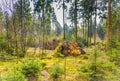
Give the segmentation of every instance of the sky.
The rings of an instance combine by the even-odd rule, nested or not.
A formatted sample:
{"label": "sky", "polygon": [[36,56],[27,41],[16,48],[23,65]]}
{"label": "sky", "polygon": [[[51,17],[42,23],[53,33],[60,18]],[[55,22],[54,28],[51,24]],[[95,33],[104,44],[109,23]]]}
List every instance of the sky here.
{"label": "sky", "polygon": [[[63,11],[62,6],[59,10],[58,8],[58,4],[54,3],[53,4],[53,5],[57,19],[61,26],[63,27]],[[65,12],[64,17],[66,18],[64,18],[66,23],[69,24],[71,23],[67,20],[68,12]],[[68,7],[69,9],[70,5],[70,4],[66,4]]]}
{"label": "sky", "polygon": [[61,25],[62,27],[63,25],[63,12],[62,8],[58,9],[57,6],[58,5],[54,3],[53,5],[57,19],[58,21]]}
{"label": "sky", "polygon": [[2,11],[2,12],[6,13],[4,12],[8,12],[10,14],[11,11],[9,11],[13,9],[11,9],[12,7],[10,0],[0,0],[0,8]]}

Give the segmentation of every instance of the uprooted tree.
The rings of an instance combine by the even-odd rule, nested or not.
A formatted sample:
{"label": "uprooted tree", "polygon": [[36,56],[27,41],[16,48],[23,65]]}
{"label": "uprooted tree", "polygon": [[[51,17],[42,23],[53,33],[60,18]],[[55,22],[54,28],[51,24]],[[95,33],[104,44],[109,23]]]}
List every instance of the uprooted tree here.
{"label": "uprooted tree", "polygon": [[79,43],[75,42],[70,42],[69,41],[61,43],[57,46],[59,47],[56,47],[55,51],[55,55],[59,56],[62,55],[68,56],[72,55],[73,56],[77,56],[83,54],[85,54],[85,52],[81,47]]}

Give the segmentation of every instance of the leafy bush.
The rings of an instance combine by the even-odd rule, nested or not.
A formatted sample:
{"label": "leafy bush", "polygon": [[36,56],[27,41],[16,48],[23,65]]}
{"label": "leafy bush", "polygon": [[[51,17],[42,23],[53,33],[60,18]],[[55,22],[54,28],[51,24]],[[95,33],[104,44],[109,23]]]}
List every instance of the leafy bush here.
{"label": "leafy bush", "polygon": [[8,54],[13,55],[14,51],[14,47],[7,42],[5,35],[1,34],[0,37],[0,51],[3,52],[7,53]]}
{"label": "leafy bush", "polygon": [[[13,47],[8,44],[6,40],[5,35],[0,35],[0,51],[7,51],[5,52],[9,54],[10,52],[10,54],[13,53],[13,48],[12,50]],[[8,45],[9,45],[9,46],[8,47]]]}
{"label": "leafy bush", "polygon": [[2,51],[7,48],[7,43],[5,39],[5,36],[4,35],[0,35],[0,50]]}
{"label": "leafy bush", "polygon": [[59,57],[64,57],[64,54],[61,53],[62,48],[62,44],[64,43],[59,43],[59,44],[56,48],[54,52],[54,56]]}
{"label": "leafy bush", "polygon": [[[79,70],[80,76],[81,76],[87,79],[88,81],[98,81],[98,78],[100,80],[102,79],[102,74],[103,74],[102,70],[100,70],[100,68],[99,68],[101,64],[99,62],[97,62],[97,58],[98,58],[99,54],[97,53],[97,51],[94,51],[94,53],[89,57],[88,61],[90,63],[84,65]],[[99,70],[98,69],[99,69]]]}
{"label": "leafy bush", "polygon": [[108,55],[111,62],[112,62],[116,63],[114,64],[120,67],[120,50],[115,49],[117,48],[112,48],[112,49],[109,53]]}
{"label": "leafy bush", "polygon": [[83,38],[79,37],[78,36],[77,40],[81,47],[87,46],[87,40]]}
{"label": "leafy bush", "polygon": [[17,58],[11,55],[7,55],[6,53],[2,53],[1,55],[0,53],[0,61],[13,61],[13,60]]}
{"label": "leafy bush", "polygon": [[35,39],[32,38],[34,37],[28,37],[27,40],[27,46],[34,47],[35,45]]}
{"label": "leafy bush", "polygon": [[120,49],[120,41],[115,38],[112,38],[111,43],[111,47],[113,48]]}
{"label": "leafy bush", "polygon": [[87,63],[82,66],[78,69],[80,77],[86,79],[88,81],[117,81],[116,78],[117,80],[116,76],[117,78],[117,73],[118,69],[117,68],[114,64],[115,63],[110,62],[107,60],[101,60],[99,52],[95,51],[93,55],[92,53],[91,56],[89,58]]}
{"label": "leafy bush", "polygon": [[36,81],[38,79],[40,71],[43,69],[44,65],[45,64],[43,64],[38,60],[40,59],[31,59],[25,58],[27,59],[23,59],[22,62],[12,69],[14,69],[15,70],[10,71],[7,72],[3,75],[1,80],[4,81],[28,81],[35,80]]}
{"label": "leafy bush", "polygon": [[31,77],[35,78],[33,79],[38,79],[40,71],[44,68],[43,67],[42,63],[39,63],[41,62],[37,59],[23,59],[22,62],[21,69],[21,73],[25,75],[25,77],[29,79]]}
{"label": "leafy bush", "polygon": [[13,46],[9,46],[9,48],[7,45],[7,48],[5,50],[7,54],[14,55],[13,52],[14,54],[14,47]]}
{"label": "leafy bush", "polygon": [[13,70],[15,71],[7,72],[4,74],[3,75],[1,79],[1,81],[26,81],[28,80],[24,78],[26,77],[21,73],[19,71]]}
{"label": "leafy bush", "polygon": [[63,73],[64,75],[64,69],[59,65],[61,64],[56,64],[51,68],[50,72],[51,76],[53,79],[53,80],[57,80]]}
{"label": "leafy bush", "polygon": [[66,41],[74,41],[74,39],[75,39],[73,35],[67,35],[66,37]]}

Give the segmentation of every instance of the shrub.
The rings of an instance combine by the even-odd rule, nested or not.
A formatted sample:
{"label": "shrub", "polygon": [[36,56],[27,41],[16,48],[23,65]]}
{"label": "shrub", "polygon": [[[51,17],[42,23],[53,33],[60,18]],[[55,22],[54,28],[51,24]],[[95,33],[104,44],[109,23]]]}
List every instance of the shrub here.
{"label": "shrub", "polygon": [[61,64],[56,64],[51,68],[50,72],[51,76],[52,77],[54,81],[57,81],[59,77],[63,74],[64,74],[64,69],[59,65]]}
{"label": "shrub", "polygon": [[7,53],[7,54],[11,54],[12,55],[14,51],[13,46],[9,45],[7,41],[6,42],[6,38],[5,35],[1,34],[0,37],[0,51],[3,52],[3,51]]}
{"label": "shrub", "polygon": [[59,57],[64,57],[64,54],[61,53],[63,43],[59,43],[59,44],[56,48],[54,52],[54,56]]}
{"label": "shrub", "polygon": [[120,49],[120,41],[115,38],[112,38],[111,41],[111,47],[113,48]]}
{"label": "shrub", "polygon": [[100,60],[103,58],[100,58],[100,55],[98,51],[95,51],[89,58],[87,63],[83,65],[78,69],[80,77],[87,80],[88,81],[118,81],[116,79],[117,75],[116,75],[118,70],[116,66],[115,67],[114,63],[108,61],[110,60]]}
{"label": "shrub", "polygon": [[109,59],[110,61],[116,63],[114,64],[120,67],[120,50],[115,49],[117,48],[112,48],[112,50],[113,51],[109,52],[108,57],[109,55]]}
{"label": "shrub", "polygon": [[37,59],[30,59],[26,58],[22,60],[22,62],[15,67],[13,69],[15,70],[8,72],[10,71],[7,72],[3,75],[1,80],[0,81],[2,80],[3,81],[37,81],[38,77],[39,79],[39,74],[42,69],[43,69],[44,65],[45,64],[43,64]]}
{"label": "shrub", "polygon": [[35,45],[35,39],[32,38],[34,37],[28,37],[27,40],[26,44],[27,42],[27,46],[32,47],[36,46]]}
{"label": "shrub", "polygon": [[87,46],[87,40],[83,38],[79,37],[77,39],[79,44],[80,44],[81,47]]}
{"label": "shrub", "polygon": [[[86,64],[82,66],[79,70],[80,76],[83,78],[87,79],[87,81],[102,81],[103,79],[104,72],[101,70],[100,63],[96,63],[98,64]],[[95,69],[96,67],[96,71]]]}
{"label": "shrub", "polygon": [[66,38],[67,41],[74,41],[74,39],[75,39],[73,35],[67,35]]}
{"label": "shrub", "polygon": [[21,69],[21,73],[25,75],[26,78],[29,78],[27,79],[31,81],[31,79],[33,79],[37,80],[39,76],[40,71],[44,68],[43,67],[42,63],[39,63],[41,62],[37,59],[23,59],[22,62]]}
{"label": "shrub", "polygon": [[0,51],[2,51],[7,48],[7,43],[5,39],[5,36],[4,35],[0,35]]}
{"label": "shrub", "polygon": [[4,74],[3,75],[1,79],[1,81],[26,81],[28,80],[24,78],[26,77],[21,73],[19,71],[13,70],[15,71],[7,72]]}

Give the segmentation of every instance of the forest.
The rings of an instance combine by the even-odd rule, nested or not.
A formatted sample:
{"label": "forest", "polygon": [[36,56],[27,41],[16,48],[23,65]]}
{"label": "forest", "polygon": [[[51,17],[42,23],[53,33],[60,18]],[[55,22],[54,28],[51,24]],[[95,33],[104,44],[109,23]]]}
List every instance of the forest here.
{"label": "forest", "polygon": [[0,81],[120,81],[120,0],[0,0]]}

